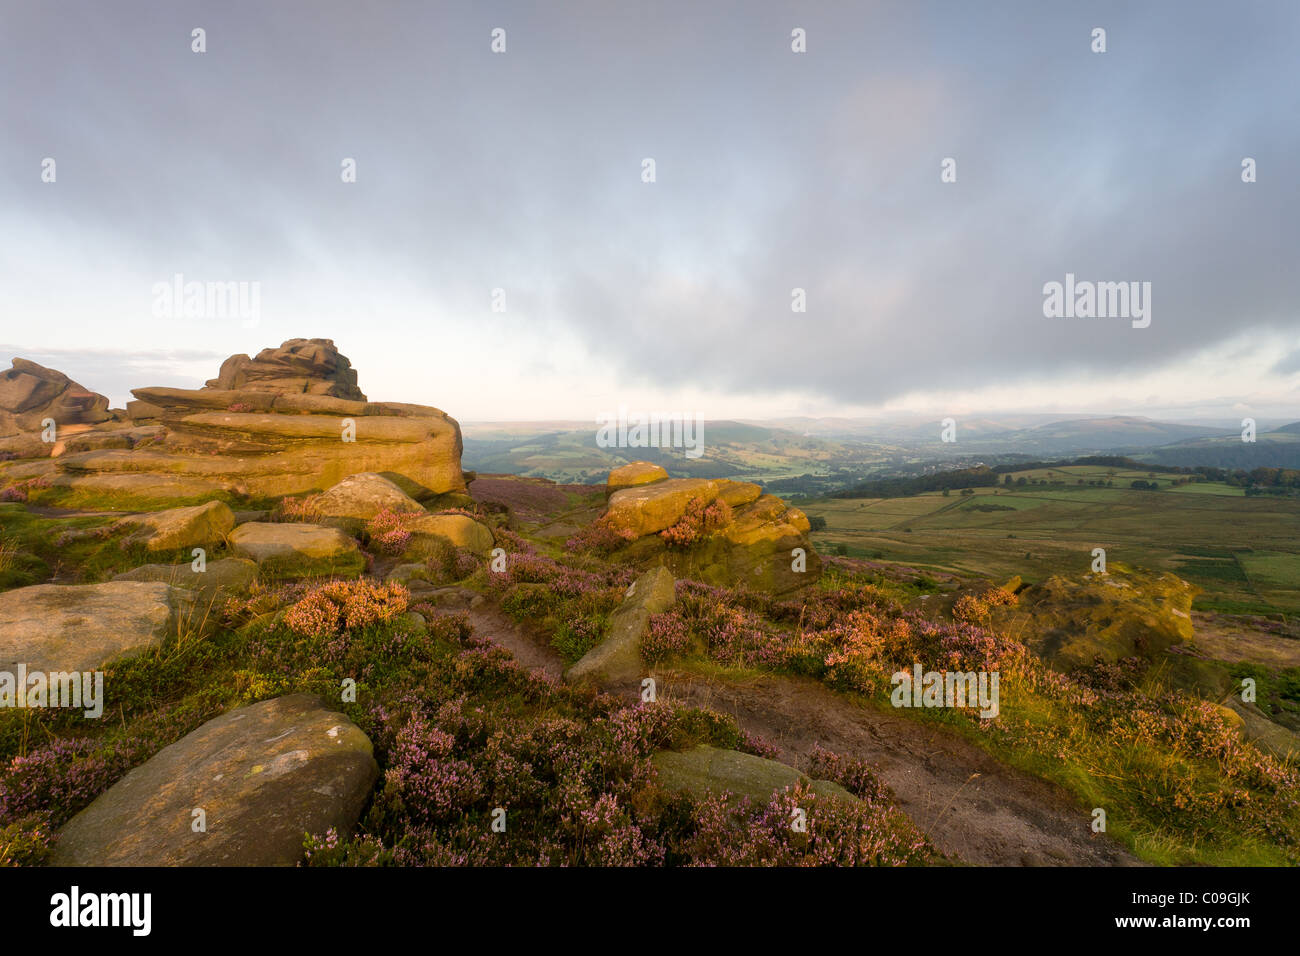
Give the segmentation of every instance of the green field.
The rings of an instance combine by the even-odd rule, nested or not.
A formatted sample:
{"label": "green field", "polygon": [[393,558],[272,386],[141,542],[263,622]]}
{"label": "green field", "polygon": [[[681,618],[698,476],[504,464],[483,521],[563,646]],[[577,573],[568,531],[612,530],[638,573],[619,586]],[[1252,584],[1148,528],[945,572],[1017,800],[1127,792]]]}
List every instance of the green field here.
{"label": "green field", "polygon": [[[1064,485],[1032,484],[979,488],[971,495],[931,493],[890,499],[820,499],[800,506],[810,515],[826,518],[827,527],[813,536],[819,549],[833,553],[841,546],[852,556],[876,558],[917,567],[1001,579],[1017,575],[1036,582],[1053,573],[1078,574],[1090,570],[1093,548],[1105,548],[1108,560],[1177,574],[1202,588],[1198,608],[1248,612],[1300,612],[1300,500],[1243,496],[1241,489],[1211,482],[1173,486],[1171,476],[1090,466],[1076,466],[1015,473],[1012,477],[1060,482]],[[1159,482],[1160,491],[1134,490],[1128,484],[1135,479]],[[1079,480],[1114,480],[1114,488],[1078,485]]]}

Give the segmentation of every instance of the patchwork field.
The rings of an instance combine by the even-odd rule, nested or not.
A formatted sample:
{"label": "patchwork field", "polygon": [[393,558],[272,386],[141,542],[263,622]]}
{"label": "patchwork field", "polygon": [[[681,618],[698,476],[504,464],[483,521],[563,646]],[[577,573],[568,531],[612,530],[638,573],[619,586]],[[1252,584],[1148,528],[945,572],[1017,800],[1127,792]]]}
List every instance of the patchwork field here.
{"label": "patchwork field", "polygon": [[[1289,612],[1300,610],[1300,500],[1276,498],[1246,498],[1240,489],[1217,483],[1172,485],[1173,477],[1092,467],[1069,467],[1016,473],[1012,479],[1058,481],[1066,484],[1027,484],[975,489],[973,494],[935,493],[892,499],[822,499],[801,505],[809,515],[826,518],[826,529],[813,535],[816,544],[825,551],[906,563],[918,568],[987,575],[995,580],[1017,575],[1036,582],[1053,573],[1080,573],[1090,568],[1093,548],[1106,548],[1107,560],[1176,573],[1204,589],[1196,607],[1228,611]],[[1159,483],[1160,491],[1134,490],[1128,484],[1137,479]],[[1080,481],[1113,480],[1114,488],[1076,483]]]}

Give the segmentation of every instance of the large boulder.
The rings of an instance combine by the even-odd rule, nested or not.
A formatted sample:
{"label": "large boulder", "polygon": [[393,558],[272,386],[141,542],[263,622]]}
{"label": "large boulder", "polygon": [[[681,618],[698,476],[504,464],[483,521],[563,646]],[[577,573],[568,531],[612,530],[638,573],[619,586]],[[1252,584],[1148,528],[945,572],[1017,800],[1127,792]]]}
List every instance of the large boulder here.
{"label": "large boulder", "polygon": [[169,509],[158,512],[130,516],[117,522],[118,526],[133,530],[129,540],[142,544],[150,551],[170,551],[220,543],[235,526],[234,512],[224,502],[212,501],[202,505]]}
{"label": "large boulder", "polygon": [[84,585],[34,585],[0,593],[0,671],[13,672],[16,664],[24,663],[29,671],[92,671],[116,659],[131,656],[160,645],[189,622],[194,598],[189,591],[154,582],[109,582]]}
{"label": "large boulder", "polygon": [[291,695],[232,710],[208,722],[129,773],[64,826],[49,862],[56,866],[258,866],[293,865],[302,859],[304,836],[334,830],[346,836],[355,825],[379,772],[369,739],[356,725],[312,695]]}
{"label": "large boulder", "polygon": [[352,577],[361,573],[365,566],[365,559],[355,539],[336,528],[320,525],[297,523],[252,522],[237,526],[229,537],[230,546],[235,555],[252,560],[272,577],[293,578],[320,576]]}
{"label": "large boulder", "polygon": [[442,539],[455,547],[462,548],[480,554],[488,552],[494,546],[494,535],[488,526],[466,515],[456,514],[433,514],[417,518],[407,525],[412,535],[412,542],[417,543],[424,539]]}
{"label": "large boulder", "polygon": [[615,492],[609,499],[605,522],[611,527],[639,537],[660,532],[676,524],[686,513],[694,500],[708,505],[719,496],[719,482],[705,479],[668,479],[649,484],[630,487]]}
{"label": "large boulder", "polygon": [[686,751],[659,751],[651,759],[657,773],[659,785],[666,789],[686,792],[701,800],[712,794],[741,796],[765,805],[774,793],[801,784],[808,786],[819,796],[850,802],[858,802],[858,798],[833,781],[811,779],[794,768],[780,762],[736,751],[702,745]]}
{"label": "large boulder", "polygon": [[1159,659],[1173,645],[1192,641],[1191,604],[1199,589],[1171,573],[1155,574],[1130,570],[1113,561],[1107,574],[1089,573],[1080,577],[1052,576],[1041,584],[1021,589],[1018,604],[994,609],[993,620],[998,626],[1023,636],[1027,645],[1056,668],[1065,669],[1090,664],[1099,659],[1110,662],[1133,656]]}
{"label": "large boulder", "polygon": [[609,635],[599,644],[590,650],[566,671],[565,678],[570,681],[591,680],[606,683],[638,683],[646,670],[641,657],[641,642],[647,631],[651,616],[669,610],[675,602],[675,582],[672,574],[662,567],[656,567],[644,573],[629,586],[624,599],[610,619]]}
{"label": "large boulder", "polygon": [[334,526],[355,534],[361,530],[368,521],[384,510],[400,513],[424,513],[424,508],[389,479],[374,473],[358,473],[347,477],[313,500],[313,510],[321,524]]}
{"label": "large boulder", "polygon": [[666,480],[669,476],[667,471],[660,466],[649,462],[637,461],[611,470],[607,482],[607,492],[611,494],[621,489]]}
{"label": "large boulder", "polygon": [[[624,488],[611,495],[601,522],[630,540],[614,557],[643,566],[662,564],[679,577],[691,578],[720,586],[738,585],[780,594],[790,592],[817,581],[823,565],[809,538],[810,522],[804,513],[763,492],[757,484],[727,480],[670,479]],[[704,528],[694,541],[666,540],[662,533],[699,514],[701,508],[715,509],[721,516],[719,525]]]}
{"label": "large boulder", "polygon": [[13,358],[11,369],[0,373],[0,436],[10,436],[25,432],[41,432],[43,419],[52,418],[57,426],[88,425],[108,421],[113,417],[108,408],[108,398],[83,387],[60,372],[21,358]]}

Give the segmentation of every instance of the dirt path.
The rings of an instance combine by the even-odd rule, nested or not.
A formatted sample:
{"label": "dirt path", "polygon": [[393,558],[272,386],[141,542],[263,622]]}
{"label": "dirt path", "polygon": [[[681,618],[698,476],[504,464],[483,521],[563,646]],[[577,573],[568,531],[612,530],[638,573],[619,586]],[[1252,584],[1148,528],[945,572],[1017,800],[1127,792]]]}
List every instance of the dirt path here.
{"label": "dirt path", "polygon": [[[898,804],[946,857],[973,865],[1141,865],[1113,839],[1090,832],[1090,814],[1060,788],[1004,765],[959,735],[857,702],[810,679],[773,675],[744,680],[729,680],[682,671],[657,671],[659,698],[731,713],[745,731],[762,737],[778,749],[782,760],[805,770],[814,744],[869,761],[896,796]],[[482,606],[469,614],[476,631],[511,651],[524,667],[562,675],[563,663],[559,656],[491,606]]]}

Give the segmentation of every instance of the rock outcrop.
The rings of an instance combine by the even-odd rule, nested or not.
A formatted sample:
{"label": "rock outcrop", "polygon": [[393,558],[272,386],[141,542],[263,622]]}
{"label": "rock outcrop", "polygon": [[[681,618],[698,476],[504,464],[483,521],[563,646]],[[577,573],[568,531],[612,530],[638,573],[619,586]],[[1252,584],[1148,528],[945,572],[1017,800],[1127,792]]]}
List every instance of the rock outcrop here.
{"label": "rock outcrop", "polygon": [[[22,468],[7,474],[25,479],[44,474],[55,486],[83,489],[121,498],[202,499],[225,491],[261,498],[322,491],[352,474],[377,472],[417,499],[463,495],[467,486],[460,465],[462,441],[458,423],[436,407],[371,401],[357,388],[355,371],[328,339],[293,339],[252,359],[240,354],[224,362],[219,376],[200,389],[137,388],[127,410],[130,423],[78,437],[40,469]],[[29,376],[11,386],[12,402],[21,407],[44,401],[53,388]],[[79,412],[80,419],[103,420],[105,403],[91,403]]]}
{"label": "rock outcrop", "polygon": [[160,645],[188,621],[194,600],[191,592],[161,583],[123,581],[84,585],[34,585],[0,593],[0,671],[13,672],[17,664],[25,664],[29,671],[58,672],[93,671],[116,659],[131,656]]}
{"label": "rock outcrop", "polygon": [[[310,695],[290,695],[232,710],[206,723],[133,770],[66,824],[49,861],[56,866],[255,866],[294,865],[302,858],[304,837],[331,829],[350,834],[379,773],[369,740],[344,714],[328,709],[320,699]],[[202,828],[194,826],[201,810]]]}
{"label": "rock outcrop", "polygon": [[52,418],[57,426],[91,425],[111,420],[113,416],[108,407],[108,399],[79,385],[62,373],[21,358],[13,358],[11,368],[0,374],[0,436],[10,436],[25,432],[40,433],[44,419]]}
{"label": "rock outcrop", "polygon": [[1054,666],[1063,669],[1090,664],[1099,659],[1111,662],[1128,657],[1160,658],[1172,646],[1193,640],[1193,624],[1190,612],[1197,588],[1171,573],[1157,575],[1131,571],[1112,561],[1109,573],[1070,578],[1054,574],[1041,584],[1021,589],[1017,605],[993,609],[993,622],[1011,633],[1023,634],[1027,645]]}
{"label": "rock outcrop", "polygon": [[297,339],[287,340],[280,347],[264,349],[252,360],[246,355],[234,355],[223,362],[217,377],[207,382],[205,387],[221,390],[247,389],[294,394],[322,395],[365,402],[366,397],[357,386],[357,374],[348,359],[337,351],[331,339]]}
{"label": "rock outcrop", "polygon": [[230,548],[236,556],[252,560],[271,577],[296,578],[319,576],[355,577],[365,568],[365,559],[354,539],[337,528],[321,525],[293,523],[251,522],[236,527],[229,537]]}
{"label": "rock outcrop", "polygon": [[[777,496],[765,495],[757,484],[720,479],[657,479],[615,490],[599,523],[630,540],[614,557],[644,566],[659,564],[668,568],[677,576],[692,578],[716,585],[737,585],[784,594],[817,581],[822,564],[809,539],[810,523],[802,511],[786,506]],[[616,471],[623,471],[648,463],[634,463]],[[651,474],[645,468],[635,474]]]}
{"label": "rock outcrop", "polygon": [[648,628],[651,615],[665,612],[675,604],[675,582],[672,574],[661,566],[643,573],[629,588],[623,601],[611,617],[609,634],[602,642],[589,651],[566,671],[565,678],[570,681],[590,679],[606,683],[637,684],[647,670],[641,659],[641,642]]}
{"label": "rock outcrop", "polygon": [[622,489],[669,479],[667,471],[660,466],[645,462],[633,462],[610,471],[607,481],[607,492],[611,494]]}

